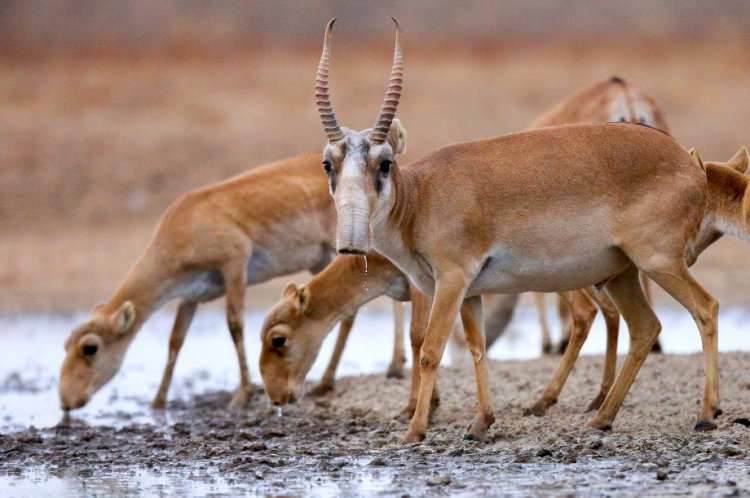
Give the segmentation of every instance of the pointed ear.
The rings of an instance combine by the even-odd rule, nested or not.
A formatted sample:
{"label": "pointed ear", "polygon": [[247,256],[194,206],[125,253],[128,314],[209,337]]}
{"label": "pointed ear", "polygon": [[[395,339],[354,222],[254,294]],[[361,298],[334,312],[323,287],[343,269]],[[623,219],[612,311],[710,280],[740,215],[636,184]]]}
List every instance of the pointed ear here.
{"label": "pointed ear", "polygon": [[117,333],[123,334],[129,331],[135,321],[136,315],[135,307],[131,301],[125,301],[113,316]]}
{"label": "pointed ear", "polygon": [[406,130],[401,124],[399,118],[394,118],[391,124],[387,138],[387,139],[395,154],[405,153],[406,149]]}
{"label": "pointed ear", "polygon": [[297,292],[297,288],[296,284],[292,283],[288,283],[282,292],[282,299],[290,296],[295,294]]}
{"label": "pointed ear", "polygon": [[703,162],[697,149],[698,148],[691,148],[688,152],[694,161],[705,171],[705,167]]}
{"label": "pointed ear", "polygon": [[308,313],[310,309],[311,297],[309,288],[305,285],[301,285],[296,291],[295,296],[295,307],[297,311],[300,315],[304,315]]}
{"label": "pointed ear", "polygon": [[750,162],[750,157],[747,148],[743,146],[726,164],[729,167],[743,174],[747,173],[748,165]]}

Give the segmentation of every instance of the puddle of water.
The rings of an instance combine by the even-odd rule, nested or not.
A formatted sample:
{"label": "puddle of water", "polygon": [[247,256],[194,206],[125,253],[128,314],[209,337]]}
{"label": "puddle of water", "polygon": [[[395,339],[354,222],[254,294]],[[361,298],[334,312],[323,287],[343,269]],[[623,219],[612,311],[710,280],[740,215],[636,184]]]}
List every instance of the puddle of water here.
{"label": "puddle of water", "polygon": [[439,495],[462,496],[474,495],[534,496],[572,494],[579,496],[630,496],[642,494],[677,495],[732,496],[733,490],[748,489],[750,478],[746,466],[741,462],[718,465],[701,464],[680,471],[668,472],[665,481],[657,480],[652,470],[633,470],[630,463],[617,460],[593,460],[571,464],[545,463],[524,464],[495,462],[451,469],[444,466],[433,472],[420,473],[408,468],[375,468],[368,466],[368,460],[351,460],[345,468],[334,472],[304,471],[304,478],[300,479],[299,470],[267,476],[259,472],[242,478],[224,476],[211,469],[202,468],[163,472],[134,468],[106,470],[73,469],[57,472],[36,468],[15,469],[0,477],[0,495],[12,497],[47,495],[84,496],[109,495],[128,496],[225,496],[244,495],[265,496],[316,496],[323,497],[346,496],[435,496]]}
{"label": "puddle of water", "polygon": [[[59,423],[61,416],[56,393],[57,373],[64,355],[63,342],[68,333],[86,314],[81,313],[70,315],[32,315],[0,316],[0,330],[4,331],[0,363],[0,431],[19,430],[29,426],[49,427]],[[91,425],[103,424],[119,426],[125,423],[164,423],[163,415],[154,415],[147,407],[158,386],[167,354],[168,334],[172,324],[173,312],[165,310],[154,315],[147,323],[132,344],[121,370],[112,381],[98,392],[84,409],[75,412],[76,417]],[[207,309],[199,312],[189,332],[176,366],[170,399],[188,399],[195,394],[220,390],[233,391],[239,381],[235,353],[220,310]],[[358,317],[340,364],[338,375],[342,376],[385,371],[392,351],[392,318],[390,312],[363,311]],[[536,314],[531,308],[520,308],[507,334],[497,342],[488,355],[495,360],[537,358],[541,347]],[[663,324],[662,343],[666,353],[693,353],[701,350],[700,338],[690,317],[684,310],[660,309],[658,313]],[[722,309],[720,351],[750,351],[750,335],[744,330],[750,314],[745,308]],[[600,354],[604,351],[605,337],[603,319],[598,318],[581,354]],[[324,370],[334,346],[335,333],[331,333],[325,342],[308,379],[318,379]],[[260,342],[251,331],[246,340],[252,379],[258,383],[260,378],[257,365]],[[260,330],[264,314],[255,311],[246,315],[247,331]],[[619,353],[627,352],[627,339],[623,336],[619,342]]]}

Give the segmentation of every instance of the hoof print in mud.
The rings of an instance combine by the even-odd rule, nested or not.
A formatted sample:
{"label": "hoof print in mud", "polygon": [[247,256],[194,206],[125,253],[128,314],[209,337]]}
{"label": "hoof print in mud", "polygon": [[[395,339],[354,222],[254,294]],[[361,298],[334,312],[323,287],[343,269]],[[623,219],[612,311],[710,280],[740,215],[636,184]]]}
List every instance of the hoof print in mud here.
{"label": "hoof print in mud", "polygon": [[711,431],[717,429],[717,425],[715,423],[706,421],[698,421],[693,429],[697,432],[704,432]]}

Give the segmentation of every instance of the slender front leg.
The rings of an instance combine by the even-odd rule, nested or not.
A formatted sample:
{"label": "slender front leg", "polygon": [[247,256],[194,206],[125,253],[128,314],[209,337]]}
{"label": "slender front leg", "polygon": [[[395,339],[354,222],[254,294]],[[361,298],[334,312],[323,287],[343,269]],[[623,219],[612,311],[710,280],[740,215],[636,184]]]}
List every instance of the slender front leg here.
{"label": "slender front leg", "polygon": [[406,360],[404,345],[404,333],[403,329],[404,317],[404,304],[397,301],[393,300],[394,334],[394,344],[392,358],[386,374],[387,378],[403,379],[404,375],[403,371]]}
{"label": "slender front leg", "polygon": [[586,288],[587,295],[595,301],[601,310],[605,321],[607,334],[603,374],[600,391],[588,406],[587,411],[597,410],[601,405],[606,397],[614,381],[616,373],[617,355],[617,347],[619,332],[619,327],[620,315],[612,301],[604,294],[599,293],[594,287]]}
{"label": "slender front leg", "polygon": [[493,404],[489,388],[489,378],[487,366],[487,358],[485,348],[485,340],[483,318],[483,308],[481,296],[476,296],[465,299],[460,311],[466,340],[474,361],[478,401],[477,408],[477,413],[464,438],[466,440],[483,441],[486,437],[489,428],[495,420]]}
{"label": "slender front leg", "polygon": [[246,406],[250,400],[253,390],[250,378],[244,345],[243,331],[244,327],[244,299],[246,287],[246,257],[226,264],[222,271],[226,290],[227,323],[235,346],[240,372],[240,385],[229,406],[234,409]]}
{"label": "slender front leg", "polygon": [[197,303],[182,301],[179,305],[176,315],[175,321],[169,337],[169,345],[168,358],[160,385],[151,405],[152,409],[164,409],[167,395],[170,386],[177,357],[183,344],[186,333],[191,323],[197,308]]}
{"label": "slender front leg", "polygon": [[435,294],[423,346],[421,352],[419,365],[420,369],[420,385],[416,410],[407,432],[401,439],[400,443],[408,443],[423,440],[427,428],[430,405],[437,372],[447,342],[462,303],[467,286],[467,280],[462,269],[458,269],[440,275],[435,282]]}
{"label": "slender front leg", "polygon": [[572,317],[572,329],[569,342],[564,352],[557,369],[541,398],[530,408],[529,413],[538,416],[543,416],[549,407],[557,402],[558,397],[579,355],[581,349],[587,337],[596,314],[596,306],[582,290],[558,294],[564,299]]}
{"label": "slender front leg", "polygon": [[721,414],[719,392],[718,347],[718,319],[719,303],[700,286],[692,277],[685,266],[681,259],[678,267],[666,269],[649,269],[646,274],[686,308],[690,313],[699,329],[703,349],[704,371],[704,395],[702,407],[694,429],[700,431],[716,429],[715,417]]}
{"label": "slender front leg", "polygon": [[[410,290],[412,306],[412,312],[410,324],[410,339],[412,354],[412,362],[411,379],[409,399],[407,406],[400,412],[399,417],[409,420],[413,417],[416,409],[420,384],[420,370],[419,366],[420,356],[429,317],[431,303],[431,299],[411,285]],[[430,406],[430,417],[439,405],[439,397],[437,385],[433,390]]]}
{"label": "slender front leg", "polygon": [[342,355],[343,351],[356,316],[356,311],[341,321],[337,338],[332,356],[323,375],[317,385],[310,390],[310,395],[315,396],[323,395],[333,390],[335,379],[335,374]]}

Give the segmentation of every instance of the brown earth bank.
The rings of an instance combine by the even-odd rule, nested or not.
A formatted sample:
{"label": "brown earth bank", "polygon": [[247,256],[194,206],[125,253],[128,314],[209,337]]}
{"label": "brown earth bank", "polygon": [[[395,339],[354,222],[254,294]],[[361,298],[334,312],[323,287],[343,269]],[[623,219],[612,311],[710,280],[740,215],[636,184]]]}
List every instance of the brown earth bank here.
{"label": "brown earth bank", "polygon": [[490,369],[497,419],[485,444],[460,440],[474,412],[474,383],[471,369],[447,368],[440,371],[441,402],[425,442],[401,447],[395,441],[406,430],[406,422],[394,418],[406,402],[408,382],[377,375],[341,378],[334,393],[322,398],[306,398],[279,417],[259,391],[247,412],[233,413],[227,410],[230,393],[205,394],[170,403],[163,424],[134,424],[129,413],[113,413],[113,426],[88,426],[74,419],[61,422],[57,427],[0,434],[0,478],[21,479],[32,471],[58,476],[73,475],[93,480],[143,469],[165,475],[191,475],[196,469],[220,479],[231,479],[234,491],[293,495],[313,493],[318,482],[333,483],[339,491],[352,495],[365,494],[373,480],[386,480],[382,495],[445,495],[455,493],[473,493],[538,495],[572,493],[589,495],[696,494],[707,496],[744,496],[750,494],[750,430],[746,421],[750,413],[749,353],[721,354],[723,413],[716,431],[696,434],[692,429],[702,391],[701,355],[653,355],[647,360],[610,433],[581,429],[590,414],[583,411],[597,390],[602,364],[601,357],[584,357],[579,362],[558,403],[542,418],[524,416],[524,410],[541,391],[557,360],[552,358],[529,361],[491,362]]}

